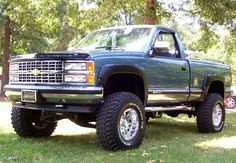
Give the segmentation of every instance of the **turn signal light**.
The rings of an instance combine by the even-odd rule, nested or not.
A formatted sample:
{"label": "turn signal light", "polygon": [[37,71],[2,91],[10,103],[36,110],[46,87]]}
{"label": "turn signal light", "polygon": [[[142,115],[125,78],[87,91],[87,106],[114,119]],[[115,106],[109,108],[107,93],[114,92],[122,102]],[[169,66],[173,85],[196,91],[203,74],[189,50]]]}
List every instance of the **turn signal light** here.
{"label": "turn signal light", "polygon": [[87,61],[87,70],[89,71],[93,71],[94,69],[94,62],[93,61],[89,61],[88,63]]}
{"label": "turn signal light", "polygon": [[92,73],[90,74],[88,74],[87,77],[87,83],[92,84],[94,83],[94,74]]}

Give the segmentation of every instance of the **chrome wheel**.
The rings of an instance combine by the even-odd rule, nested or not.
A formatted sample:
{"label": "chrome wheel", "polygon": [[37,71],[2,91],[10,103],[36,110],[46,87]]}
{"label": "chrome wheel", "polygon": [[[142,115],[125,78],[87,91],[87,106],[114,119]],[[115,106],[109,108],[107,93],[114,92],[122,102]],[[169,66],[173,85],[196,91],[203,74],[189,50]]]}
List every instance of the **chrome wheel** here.
{"label": "chrome wheel", "polygon": [[139,119],[138,114],[134,109],[130,108],[126,110],[125,110],[122,115],[121,115],[118,129],[121,136],[124,140],[129,141],[133,139],[137,134],[139,127]]}
{"label": "chrome wheel", "polygon": [[221,124],[223,117],[222,106],[219,104],[215,105],[215,107],[213,108],[213,112],[212,117],[214,127],[215,126],[219,126]]}
{"label": "chrome wheel", "polygon": [[236,104],[234,98],[230,97],[227,99],[228,104],[227,107],[230,108],[234,108]]}

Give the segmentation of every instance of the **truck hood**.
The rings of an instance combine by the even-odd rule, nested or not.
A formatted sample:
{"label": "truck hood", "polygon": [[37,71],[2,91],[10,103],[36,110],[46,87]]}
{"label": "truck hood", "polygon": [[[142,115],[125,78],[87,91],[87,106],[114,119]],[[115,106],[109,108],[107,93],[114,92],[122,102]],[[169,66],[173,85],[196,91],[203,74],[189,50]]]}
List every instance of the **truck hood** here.
{"label": "truck hood", "polygon": [[107,57],[128,56],[141,56],[145,53],[137,52],[133,52],[115,51],[96,50],[92,51],[70,51],[56,52],[38,53],[29,54],[19,55],[11,57],[10,61],[14,61],[33,60],[42,60],[46,59],[53,60],[66,60],[87,59],[92,59],[96,58]]}
{"label": "truck hood", "polygon": [[72,59],[89,59],[90,57],[91,56],[87,53],[81,52],[70,52],[66,51],[64,52],[55,52],[41,53],[37,53],[29,54],[19,55],[11,57],[10,61],[14,61],[29,60],[36,60],[34,59],[41,60],[46,59],[53,60],[57,60]]}

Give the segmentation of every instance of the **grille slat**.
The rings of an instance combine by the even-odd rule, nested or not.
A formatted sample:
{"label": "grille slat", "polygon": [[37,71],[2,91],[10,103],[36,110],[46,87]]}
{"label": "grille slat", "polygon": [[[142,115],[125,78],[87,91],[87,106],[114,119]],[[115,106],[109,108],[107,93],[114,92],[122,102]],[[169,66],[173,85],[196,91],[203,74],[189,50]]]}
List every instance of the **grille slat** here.
{"label": "grille slat", "polygon": [[[19,69],[16,75],[18,76],[18,81],[13,81],[15,82],[28,83],[62,83],[63,81],[63,74],[59,71],[63,71],[63,62],[61,61],[27,61],[25,62],[18,62],[19,68]],[[34,70],[42,71],[40,72],[41,73],[36,75],[31,72]],[[54,71],[55,73],[52,72]]]}
{"label": "grille slat", "polygon": [[19,65],[19,71],[31,71],[35,69],[42,71],[62,71],[63,69],[63,62],[59,61],[30,61],[28,62],[20,62]]}
{"label": "grille slat", "polygon": [[23,82],[36,83],[59,83],[63,82],[63,74],[41,74],[34,76],[36,75],[30,74],[19,74],[19,82]]}

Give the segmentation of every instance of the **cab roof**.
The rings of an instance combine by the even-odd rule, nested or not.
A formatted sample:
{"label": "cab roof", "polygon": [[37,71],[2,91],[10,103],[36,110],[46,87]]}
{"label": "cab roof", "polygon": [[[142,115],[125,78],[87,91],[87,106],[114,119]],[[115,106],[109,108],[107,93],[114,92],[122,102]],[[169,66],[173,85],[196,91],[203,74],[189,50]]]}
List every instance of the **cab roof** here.
{"label": "cab roof", "polygon": [[123,26],[118,26],[103,28],[97,30],[106,30],[115,29],[128,28],[126,27],[131,28],[157,28],[158,30],[158,28],[163,30],[172,31],[170,32],[175,32],[175,30],[171,28],[163,26],[155,25],[127,25]]}

